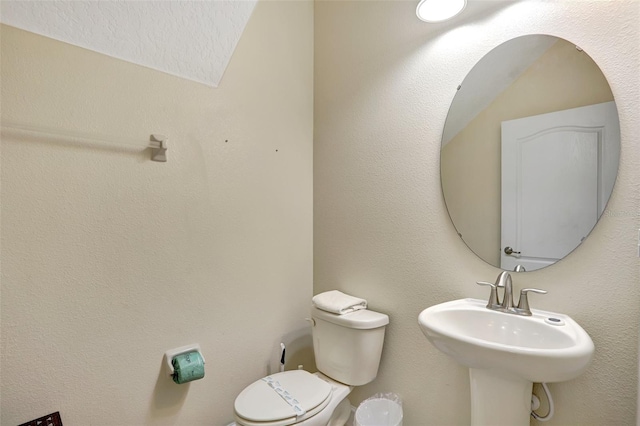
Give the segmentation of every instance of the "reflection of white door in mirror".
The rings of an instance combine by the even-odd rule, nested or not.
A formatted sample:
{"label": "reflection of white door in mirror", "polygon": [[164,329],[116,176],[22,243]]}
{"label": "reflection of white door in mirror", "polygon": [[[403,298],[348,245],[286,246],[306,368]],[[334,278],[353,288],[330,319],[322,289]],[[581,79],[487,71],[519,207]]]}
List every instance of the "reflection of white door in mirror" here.
{"label": "reflection of white door in mirror", "polygon": [[[539,269],[554,263],[568,254],[588,235],[602,213],[614,184],[618,165],[620,140],[617,111],[614,101],[502,122],[502,174],[501,269],[513,270],[516,265],[522,265],[529,271]],[[513,251],[510,255],[507,247],[511,247]]]}

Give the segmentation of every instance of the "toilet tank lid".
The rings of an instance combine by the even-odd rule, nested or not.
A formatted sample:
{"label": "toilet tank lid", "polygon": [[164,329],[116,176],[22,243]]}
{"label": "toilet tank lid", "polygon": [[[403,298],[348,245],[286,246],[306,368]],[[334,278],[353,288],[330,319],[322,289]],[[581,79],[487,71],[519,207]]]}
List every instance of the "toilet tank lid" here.
{"label": "toilet tank lid", "polygon": [[324,311],[314,307],[311,307],[311,316],[315,319],[321,319],[344,327],[356,329],[371,329],[386,326],[389,322],[389,317],[385,314],[365,309],[358,310],[350,313],[340,315]]}

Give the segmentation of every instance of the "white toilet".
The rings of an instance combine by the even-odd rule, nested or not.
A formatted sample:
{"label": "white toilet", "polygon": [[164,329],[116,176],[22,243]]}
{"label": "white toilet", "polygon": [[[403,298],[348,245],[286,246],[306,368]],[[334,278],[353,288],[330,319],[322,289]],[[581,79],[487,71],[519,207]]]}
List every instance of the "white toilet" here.
{"label": "white toilet", "polygon": [[316,426],[343,426],[350,416],[350,403],[347,397],[353,388],[371,382],[377,376],[386,326],[390,322],[387,315],[364,309],[341,315],[334,314],[312,307],[311,312],[312,331],[314,351],[318,373],[312,374],[303,370],[294,370],[277,373],[259,380],[246,387],[236,398],[234,405],[236,424],[248,426],[282,426],[293,425]]}

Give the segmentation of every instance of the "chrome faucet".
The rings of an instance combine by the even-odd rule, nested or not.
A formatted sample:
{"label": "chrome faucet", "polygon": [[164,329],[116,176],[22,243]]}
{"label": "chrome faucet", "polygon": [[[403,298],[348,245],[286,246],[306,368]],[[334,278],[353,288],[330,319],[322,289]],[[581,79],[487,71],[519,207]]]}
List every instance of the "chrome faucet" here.
{"label": "chrome faucet", "polygon": [[513,295],[512,280],[511,276],[508,272],[504,271],[499,274],[496,283],[497,288],[504,287],[503,298],[502,302],[501,307],[504,311],[510,311],[514,309]]}
{"label": "chrome faucet", "polygon": [[[513,286],[511,277],[508,271],[503,271],[498,276],[495,284],[482,281],[477,282],[478,285],[486,285],[491,287],[490,297],[486,307],[489,309],[519,315],[528,316],[532,316],[528,301],[528,293],[532,292],[546,295],[547,291],[533,288],[521,289],[518,305],[514,307],[513,294]],[[498,291],[500,287],[504,287],[503,300],[500,302]]]}

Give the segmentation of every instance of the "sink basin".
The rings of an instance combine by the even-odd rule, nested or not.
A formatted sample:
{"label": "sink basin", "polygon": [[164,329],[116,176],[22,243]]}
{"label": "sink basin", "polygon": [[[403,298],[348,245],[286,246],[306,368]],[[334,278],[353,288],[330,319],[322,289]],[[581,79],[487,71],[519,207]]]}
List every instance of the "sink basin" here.
{"label": "sink basin", "polygon": [[554,382],[570,380],[581,374],[589,364],[594,351],[594,345],[588,334],[572,319],[566,315],[532,309],[532,316],[522,316],[486,309],[486,301],[474,299],[462,299],[436,305],[422,311],[419,316],[419,324],[423,333],[439,350],[452,357],[461,364],[473,369],[491,370],[503,376],[512,376],[531,382]]}

